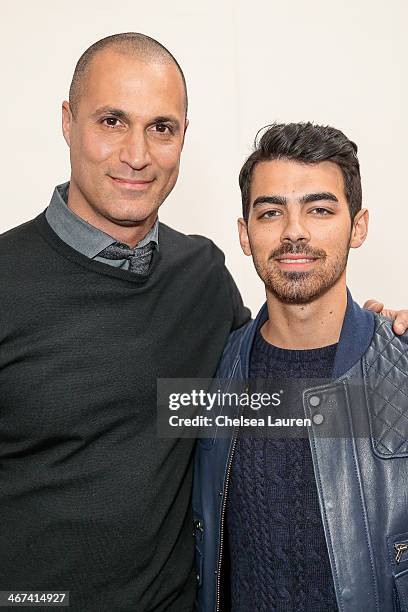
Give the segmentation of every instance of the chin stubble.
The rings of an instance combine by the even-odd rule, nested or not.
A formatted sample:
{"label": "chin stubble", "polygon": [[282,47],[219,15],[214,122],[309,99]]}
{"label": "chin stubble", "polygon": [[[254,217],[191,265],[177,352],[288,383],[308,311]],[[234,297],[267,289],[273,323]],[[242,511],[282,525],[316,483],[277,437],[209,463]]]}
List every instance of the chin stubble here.
{"label": "chin stubble", "polygon": [[[348,258],[349,248],[343,253],[339,254],[332,263],[327,264],[327,255],[324,251],[311,249],[304,246],[284,245],[272,253],[266,265],[253,257],[254,265],[259,276],[264,283],[267,290],[283,303],[300,305],[310,303],[323,295],[336,284],[346,267]],[[321,268],[316,270],[297,272],[280,271],[274,263],[276,258],[288,254],[298,254],[300,253],[319,259]]]}

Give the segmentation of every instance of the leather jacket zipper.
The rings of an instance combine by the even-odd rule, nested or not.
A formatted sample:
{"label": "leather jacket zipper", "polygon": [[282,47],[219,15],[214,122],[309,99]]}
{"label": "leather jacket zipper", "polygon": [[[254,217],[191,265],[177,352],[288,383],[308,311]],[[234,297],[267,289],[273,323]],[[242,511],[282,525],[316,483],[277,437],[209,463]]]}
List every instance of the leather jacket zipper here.
{"label": "leather jacket zipper", "polygon": [[216,601],[216,612],[220,612],[220,590],[221,570],[223,550],[223,538],[225,518],[226,506],[228,490],[233,458],[238,437],[238,427],[234,431],[233,440],[230,451],[223,494],[223,503],[221,512],[220,531],[220,543],[217,567]]}
{"label": "leather jacket zipper", "polygon": [[[234,428],[231,446],[228,459],[227,469],[223,492],[223,502],[221,511],[220,530],[220,542],[218,559],[217,564],[216,600],[216,612],[220,612],[220,588],[221,572],[223,549],[223,540],[225,517],[227,499],[229,484],[233,458],[237,442],[239,430],[239,426]],[[248,393],[249,389],[247,384],[244,392]],[[233,378],[235,371],[235,366],[231,377]],[[242,410],[240,407],[238,417]]]}
{"label": "leather jacket zipper", "polygon": [[401,562],[401,558],[404,552],[408,551],[408,545],[407,541],[402,543],[396,543],[394,544],[395,556],[395,561],[397,565]]}

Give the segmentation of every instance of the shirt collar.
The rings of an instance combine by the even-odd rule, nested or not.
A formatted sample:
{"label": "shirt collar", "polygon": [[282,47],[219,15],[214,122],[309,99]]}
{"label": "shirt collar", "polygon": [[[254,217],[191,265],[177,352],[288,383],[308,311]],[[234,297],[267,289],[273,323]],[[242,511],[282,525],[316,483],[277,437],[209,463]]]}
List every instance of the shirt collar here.
{"label": "shirt collar", "polygon": [[[87,257],[92,258],[96,256],[104,249],[117,241],[111,236],[91,225],[77,215],[67,206],[68,199],[69,181],[55,187],[50,203],[45,213],[47,221],[56,234],[67,244]],[[137,248],[142,247],[152,241],[158,246],[158,235],[159,223],[157,219],[154,225],[144,238],[138,243]]]}

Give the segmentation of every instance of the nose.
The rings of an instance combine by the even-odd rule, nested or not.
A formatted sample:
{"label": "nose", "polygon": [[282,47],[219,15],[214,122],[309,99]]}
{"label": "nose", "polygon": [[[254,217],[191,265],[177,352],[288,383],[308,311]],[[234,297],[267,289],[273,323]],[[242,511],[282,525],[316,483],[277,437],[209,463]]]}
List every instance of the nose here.
{"label": "nose", "polygon": [[128,131],[124,138],[120,151],[119,158],[121,162],[125,163],[133,169],[136,170],[141,170],[150,164],[151,164],[151,158],[145,133],[143,129],[134,128],[134,129]]}
{"label": "nose", "polygon": [[286,222],[282,230],[281,237],[281,242],[283,243],[288,242],[297,243],[301,242],[308,243],[311,237],[300,211],[301,210],[287,210]]}

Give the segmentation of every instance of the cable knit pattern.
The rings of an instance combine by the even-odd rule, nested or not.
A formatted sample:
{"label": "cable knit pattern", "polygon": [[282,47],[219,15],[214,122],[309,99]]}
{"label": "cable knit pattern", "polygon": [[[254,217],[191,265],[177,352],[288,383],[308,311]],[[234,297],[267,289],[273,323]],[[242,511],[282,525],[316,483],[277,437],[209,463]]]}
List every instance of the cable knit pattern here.
{"label": "cable knit pattern", "polygon": [[[244,435],[238,439],[233,462],[227,511],[227,524],[231,563],[231,586],[232,612],[336,612],[337,608],[330,566],[321,517],[308,438],[270,438]],[[329,377],[333,367],[336,345],[308,351],[287,351],[268,344],[258,331],[252,352],[250,375],[251,379],[266,379],[293,378],[300,379]],[[299,407],[298,416],[303,416],[299,391],[294,391],[293,408]],[[308,381],[299,381],[304,388]]]}

